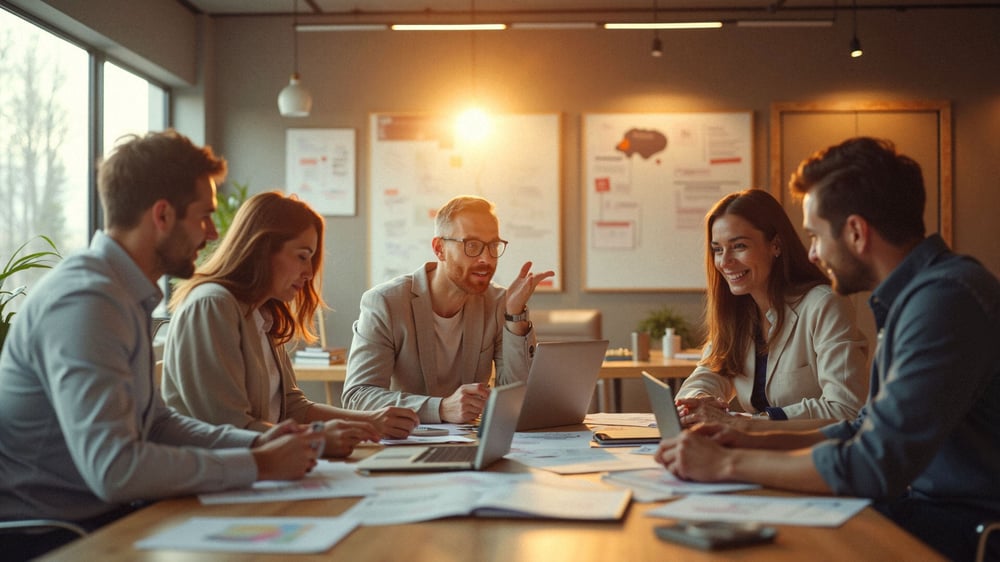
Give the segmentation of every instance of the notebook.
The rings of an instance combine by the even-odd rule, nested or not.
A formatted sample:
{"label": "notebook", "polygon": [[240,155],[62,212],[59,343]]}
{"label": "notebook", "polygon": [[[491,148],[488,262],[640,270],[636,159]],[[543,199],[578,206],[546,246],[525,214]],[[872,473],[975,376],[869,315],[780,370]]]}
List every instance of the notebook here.
{"label": "notebook", "polygon": [[357,466],[358,471],[423,471],[482,470],[509,452],[518,417],[524,400],[526,387],[522,381],[510,384],[495,388],[490,393],[480,427],[480,437],[477,445],[394,446],[385,448],[360,461]]}
{"label": "notebook", "polygon": [[538,342],[528,376],[526,398],[517,425],[517,431],[577,424],[582,422],[589,408],[608,345],[608,340]]}
{"label": "notebook", "polygon": [[594,432],[594,440],[600,447],[632,446],[658,443],[661,439],[676,436],[681,430],[681,425],[670,386],[643,370],[642,376],[647,395],[657,423],[657,428],[625,426],[611,426],[602,428]]}
{"label": "notebook", "polygon": [[642,375],[648,398],[656,420],[660,438],[669,438],[678,435],[682,428],[670,386],[643,370]]}

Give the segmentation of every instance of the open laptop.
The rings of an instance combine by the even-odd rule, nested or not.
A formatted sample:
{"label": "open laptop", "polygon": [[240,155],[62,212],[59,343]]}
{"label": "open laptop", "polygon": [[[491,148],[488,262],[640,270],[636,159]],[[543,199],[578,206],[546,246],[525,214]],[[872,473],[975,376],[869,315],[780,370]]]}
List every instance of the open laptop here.
{"label": "open laptop", "polygon": [[425,471],[482,470],[509,452],[515,430],[515,426],[525,397],[525,382],[516,382],[492,389],[481,421],[479,443],[475,445],[391,446],[379,451],[360,461],[356,468],[361,471]]}
{"label": "open laptop", "polygon": [[643,370],[642,376],[647,395],[656,420],[661,439],[677,436],[682,428],[670,386]]}
{"label": "open laptop", "polygon": [[608,340],[539,342],[536,346],[527,382],[527,393],[517,426],[517,431],[577,424],[582,422],[589,408],[608,345]]}

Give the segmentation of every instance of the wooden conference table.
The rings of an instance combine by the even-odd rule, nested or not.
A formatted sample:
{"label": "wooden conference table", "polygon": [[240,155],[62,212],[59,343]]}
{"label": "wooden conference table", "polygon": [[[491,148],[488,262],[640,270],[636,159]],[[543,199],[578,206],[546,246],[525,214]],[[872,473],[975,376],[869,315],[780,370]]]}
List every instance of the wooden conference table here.
{"label": "wooden conference table", "polygon": [[[326,553],[311,555],[280,555],[136,550],[133,543],[193,517],[290,516],[337,516],[354,504],[358,498],[314,500],[204,506],[193,496],[157,502],[50,554],[45,561],[182,561],[187,562],[233,560],[273,561],[292,560],[305,562],[314,560],[440,562],[603,562],[661,560],[760,560],[770,562],[813,560],[890,561],[939,561],[942,557],[869,507],[838,528],[826,528],[778,525],[776,543],[708,553],[656,539],[653,529],[672,520],[644,516],[648,510],[663,503],[632,503],[622,521],[604,522],[459,517],[404,525],[358,527]],[[501,460],[489,468],[498,471],[521,471],[526,467],[513,461]],[[759,491],[751,493],[791,496],[783,492]],[[570,477],[596,479],[596,474]],[[369,454],[358,450],[354,456]]]}
{"label": "wooden conference table", "polygon": [[[617,384],[620,379],[639,378],[644,370],[661,379],[677,382],[688,376],[697,365],[697,361],[685,359],[664,359],[660,350],[651,350],[649,361],[628,360],[624,361],[604,361],[599,375],[599,409],[604,412],[620,410],[620,391]],[[334,385],[345,381],[347,369],[345,363],[327,366],[294,366],[298,381],[316,381],[324,383],[327,404],[335,404]],[[613,381],[610,389],[606,387],[605,381]]]}

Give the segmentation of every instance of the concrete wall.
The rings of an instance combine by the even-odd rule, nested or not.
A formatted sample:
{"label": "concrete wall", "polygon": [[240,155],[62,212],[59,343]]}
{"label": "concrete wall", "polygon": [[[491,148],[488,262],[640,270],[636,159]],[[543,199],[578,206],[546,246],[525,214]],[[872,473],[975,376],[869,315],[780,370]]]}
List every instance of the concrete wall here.
{"label": "concrete wall", "polygon": [[[997,138],[1000,133],[1000,43],[994,39],[1000,26],[1000,10],[865,13],[858,30],[867,52],[860,60],[846,56],[851,33],[848,23],[817,29],[730,29],[663,33],[665,56],[657,60],[649,56],[650,32],[576,31],[512,31],[480,34],[476,39],[476,79],[479,102],[499,112],[563,112],[563,293],[535,295],[534,308],[593,307],[604,310],[604,332],[614,346],[627,346],[629,332],[649,309],[669,303],[695,322],[700,322],[703,294],[597,294],[582,292],[580,119],[582,113],[752,110],[755,115],[755,185],[769,187],[768,124],[770,103],[781,101],[853,101],[947,99],[954,103],[954,239],[957,250],[977,256],[995,272],[1000,272],[999,230],[991,215],[1000,205],[1000,164]],[[315,99],[313,114],[304,120],[279,117],[275,100],[292,66],[290,20],[227,17],[216,21],[214,73],[219,95],[211,113],[218,136],[214,145],[231,160],[231,179],[250,183],[254,190],[283,186],[284,130],[290,127],[354,127],[358,132],[358,217],[329,219],[327,267],[324,296],[336,310],[326,318],[332,342],[347,344],[365,282],[368,199],[367,118],[372,111],[452,111],[464,105],[469,93],[471,59],[469,34],[364,32],[299,34],[299,68]]]}
{"label": "concrete wall", "polygon": [[[705,296],[699,293],[588,293],[581,290],[581,114],[591,112],[754,111],[755,120],[755,184],[769,187],[769,109],[772,102],[949,100],[953,103],[954,169],[954,247],[975,256],[1000,274],[1000,227],[994,217],[1000,205],[1000,78],[1000,8],[968,10],[867,11],[859,15],[858,32],[866,50],[863,59],[849,59],[850,19],[842,18],[831,29],[727,29],[662,32],[665,54],[660,60],[648,56],[652,32],[590,30],[481,32],[475,39],[475,76],[480,103],[500,113],[562,112],[563,293],[535,295],[534,308],[598,307],[604,314],[604,332],[614,346],[628,346],[630,332],[646,311],[667,303],[699,325]],[[325,316],[331,345],[347,345],[366,280],[368,194],[367,117],[372,112],[449,112],[464,106],[470,95],[472,56],[470,34],[367,32],[299,34],[299,69],[315,100],[312,116],[302,119],[280,118],[275,101],[292,68],[291,18],[177,18],[167,0],[144,0],[178,32],[165,42],[158,17],[134,14],[129,1],[88,3],[48,0],[47,4],[65,11],[94,29],[103,29],[125,47],[134,45],[144,59],[163,65],[169,75],[188,76],[185,59],[193,44],[203,43],[191,86],[180,83],[183,102],[175,106],[175,116],[183,131],[212,145],[230,161],[230,180],[249,183],[253,191],[283,187],[285,129],[293,127],[346,127],[356,129],[358,145],[358,216],[329,218],[324,296],[335,310]],[[135,29],[115,31],[125,17]]]}

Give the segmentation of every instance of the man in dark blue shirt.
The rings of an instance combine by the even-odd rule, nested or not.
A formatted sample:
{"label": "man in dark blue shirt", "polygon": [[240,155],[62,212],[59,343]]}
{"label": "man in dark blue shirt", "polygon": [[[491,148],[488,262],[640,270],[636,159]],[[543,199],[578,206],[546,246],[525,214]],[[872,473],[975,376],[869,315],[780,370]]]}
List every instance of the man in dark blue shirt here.
{"label": "man in dark blue shirt", "polygon": [[815,431],[754,434],[706,424],[662,443],[656,459],[678,476],[698,480],[745,480],[778,488],[872,498],[877,509],[951,559],[972,559],[977,544],[976,525],[1000,517],[1000,281],[973,259],[952,253],[938,234],[925,237],[923,218],[925,191],[919,165],[888,142],[870,138],[854,138],[815,154],[801,164],[789,183],[794,194],[803,195],[804,226],[811,240],[810,258],[830,275],[834,289],[843,295],[869,290],[878,333],[868,401],[855,420],[831,425]]}

